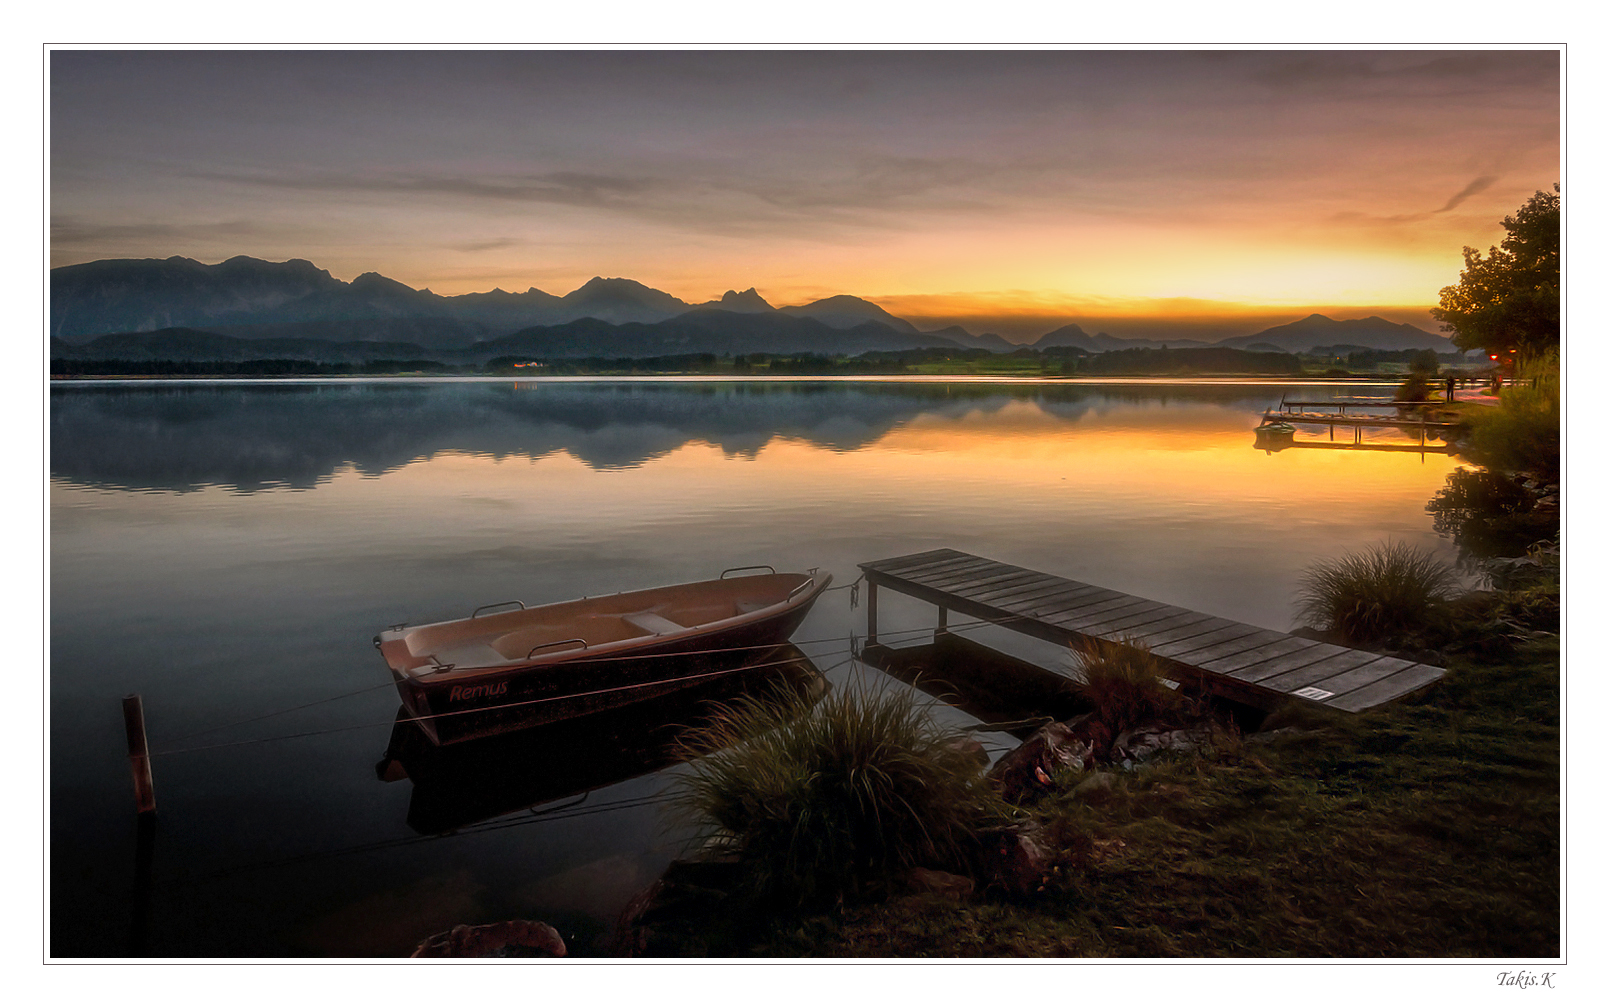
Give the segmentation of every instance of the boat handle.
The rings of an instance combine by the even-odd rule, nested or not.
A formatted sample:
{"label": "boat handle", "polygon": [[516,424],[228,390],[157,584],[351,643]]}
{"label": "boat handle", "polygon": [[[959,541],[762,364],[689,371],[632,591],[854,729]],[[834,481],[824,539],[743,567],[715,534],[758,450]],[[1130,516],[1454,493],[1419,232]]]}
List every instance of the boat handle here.
{"label": "boat handle", "polygon": [[471,619],[475,618],[484,610],[512,604],[517,605],[523,610],[527,607],[521,600],[510,600],[503,602],[490,604],[479,607],[472,613]]}
{"label": "boat handle", "polygon": [[812,577],[793,588],[785,598],[785,602],[789,601],[797,594],[804,589],[814,584],[816,579]]}
{"label": "boat handle", "polygon": [[770,565],[751,565],[749,566],[737,567],[728,569],[723,571],[720,576],[723,580],[729,574],[737,571],[765,569],[774,574],[776,573],[775,568]]}
{"label": "boat handle", "polygon": [[589,646],[586,640],[579,638],[573,638],[571,639],[561,640],[537,645],[530,649],[526,657],[528,660],[536,651],[561,644],[577,643],[581,644],[583,649]]}

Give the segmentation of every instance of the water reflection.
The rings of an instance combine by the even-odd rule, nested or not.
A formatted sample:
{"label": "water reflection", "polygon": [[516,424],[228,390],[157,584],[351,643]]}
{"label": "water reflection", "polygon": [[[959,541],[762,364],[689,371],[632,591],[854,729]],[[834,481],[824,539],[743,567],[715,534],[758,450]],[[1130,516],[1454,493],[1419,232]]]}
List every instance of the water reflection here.
{"label": "water reflection", "polygon": [[[1291,626],[1291,596],[1306,564],[1388,537],[1438,547],[1426,507],[1454,463],[1385,453],[1248,451],[1252,426],[1285,387],[827,383],[655,385],[601,382],[516,388],[498,384],[94,385],[52,391],[51,917],[55,955],[121,955],[126,949],[132,820],[118,697],[143,694],[155,746],[278,709],[297,713],[200,738],[228,747],[156,758],[162,816],[155,858],[151,950],[154,955],[405,955],[420,938],[458,923],[530,917],[605,930],[622,904],[657,875],[683,841],[646,802],[666,787],[658,734],[683,715],[560,738],[535,735],[463,768],[408,754],[412,783],[377,781],[372,768],[393,729],[394,690],[369,641],[379,626],[465,617],[478,605],[519,597],[531,604],[702,579],[743,563],[829,570],[846,587],[862,562],[944,546],[1277,630]],[[818,603],[794,639],[834,681],[878,671],[840,667],[863,620],[846,589]],[[592,787],[602,812],[562,820],[520,815],[520,830],[460,826]],[[879,614],[889,633],[933,626],[933,607],[887,598]],[[285,863],[208,881],[206,872]],[[308,851],[374,850],[307,862]],[[421,838],[403,822],[456,834]]]}
{"label": "water reflection", "polygon": [[126,490],[194,491],[211,485],[242,493],[281,488],[312,488],[349,464],[364,476],[377,476],[443,452],[539,458],[564,451],[597,471],[638,466],[695,441],[713,445],[729,456],[752,456],[780,437],[839,452],[865,448],[922,414],[955,419],[974,412],[995,413],[1014,403],[1034,404],[1048,416],[1069,422],[1116,407],[1191,403],[1251,410],[1267,405],[1272,393],[1245,386],[1156,387],[968,384],[720,383],[520,383],[265,385],[81,385],[53,388],[51,418],[52,472],[77,485]]}
{"label": "water reflection", "polygon": [[[680,762],[675,743],[686,730],[707,720],[716,704],[784,689],[817,698],[828,690],[827,681],[802,651],[789,647],[786,654],[774,655],[765,667],[740,671],[669,697],[547,725],[521,729],[450,746],[434,745],[401,708],[385,753],[375,768],[377,777],[387,782],[413,781],[406,823],[419,834],[440,834],[517,811],[554,803],[668,768]],[[589,810],[586,802],[542,810],[544,814],[579,815]]]}

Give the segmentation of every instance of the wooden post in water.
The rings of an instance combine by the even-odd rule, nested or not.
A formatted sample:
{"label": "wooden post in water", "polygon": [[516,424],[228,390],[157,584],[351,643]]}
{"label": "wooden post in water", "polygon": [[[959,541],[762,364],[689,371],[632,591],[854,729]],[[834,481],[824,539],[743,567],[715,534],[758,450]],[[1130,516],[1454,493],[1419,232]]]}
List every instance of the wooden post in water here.
{"label": "wooden post in water", "polygon": [[122,701],[129,756],[134,785],[137,813],[143,815],[155,812],[154,790],[141,696],[137,694],[125,695]]}
{"label": "wooden post in water", "polygon": [[877,643],[877,584],[869,578],[867,582],[867,645],[873,645]]}

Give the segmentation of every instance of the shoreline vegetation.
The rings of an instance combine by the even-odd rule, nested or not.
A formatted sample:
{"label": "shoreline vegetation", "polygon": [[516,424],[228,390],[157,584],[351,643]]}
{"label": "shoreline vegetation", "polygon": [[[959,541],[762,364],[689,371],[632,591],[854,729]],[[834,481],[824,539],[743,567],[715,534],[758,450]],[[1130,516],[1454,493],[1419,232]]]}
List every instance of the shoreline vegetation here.
{"label": "shoreline vegetation", "polygon": [[1405,375],[1414,367],[1446,370],[1472,376],[1488,369],[1457,354],[1435,354],[1428,351],[1356,351],[1344,356],[1255,352],[1225,348],[1135,349],[1090,353],[1069,346],[1040,350],[1024,348],[1004,354],[981,350],[928,350],[871,352],[851,357],[806,353],[718,355],[709,353],[640,358],[497,358],[480,365],[456,365],[428,359],[380,360],[358,363],[275,358],[237,361],[171,360],[51,360],[52,379],[117,378],[221,378],[388,377],[709,376],[713,377],[928,376],[1058,378],[1103,377],[1239,377],[1313,379],[1389,379]]}

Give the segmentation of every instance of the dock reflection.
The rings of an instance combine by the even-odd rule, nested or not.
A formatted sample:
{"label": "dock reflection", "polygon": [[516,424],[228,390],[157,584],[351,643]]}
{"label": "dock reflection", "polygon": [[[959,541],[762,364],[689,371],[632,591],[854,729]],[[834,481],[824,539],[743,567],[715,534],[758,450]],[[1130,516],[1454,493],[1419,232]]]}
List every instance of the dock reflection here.
{"label": "dock reflection", "polygon": [[407,824],[419,834],[436,835],[527,808],[547,804],[662,770],[680,762],[674,746],[681,734],[709,718],[714,705],[777,690],[791,690],[818,699],[830,686],[808,656],[790,644],[761,663],[674,694],[557,723],[527,728],[515,725],[506,733],[444,747],[434,745],[400,707],[385,754],[376,766],[377,776],[386,781],[412,780],[413,790],[407,816]]}

